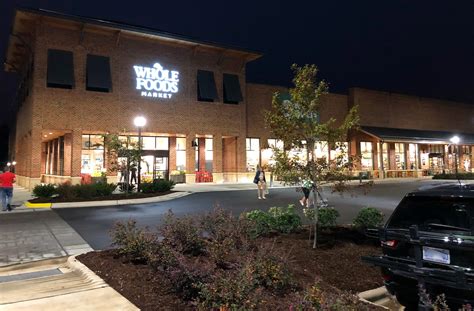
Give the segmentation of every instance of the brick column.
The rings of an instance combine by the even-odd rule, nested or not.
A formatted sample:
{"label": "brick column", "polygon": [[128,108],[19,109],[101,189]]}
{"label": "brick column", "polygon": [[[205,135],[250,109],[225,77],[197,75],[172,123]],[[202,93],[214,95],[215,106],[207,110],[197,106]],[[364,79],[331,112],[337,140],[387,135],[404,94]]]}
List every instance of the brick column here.
{"label": "brick column", "polygon": [[48,144],[46,143],[41,143],[41,170],[40,172],[41,174],[46,173],[46,164],[48,159],[47,152]]}
{"label": "brick column", "polygon": [[195,139],[195,134],[188,134],[186,137],[186,183],[195,183],[195,148],[191,145],[193,140]]}
{"label": "brick column", "polygon": [[240,136],[238,137],[237,138],[237,146],[236,150],[237,156],[237,173],[242,173],[246,172],[246,137]]}
{"label": "brick column", "polygon": [[72,160],[72,134],[67,132],[64,136],[64,176],[71,176]]}
{"label": "brick column", "polygon": [[80,183],[81,165],[82,143],[82,130],[80,129],[76,129],[72,131],[71,154],[71,178],[72,178],[71,182],[74,184]]}
{"label": "brick column", "polygon": [[205,138],[198,138],[198,152],[199,162],[198,160],[199,166],[199,171],[204,171],[206,170],[205,161],[206,163],[205,152]]}
{"label": "brick column", "polygon": [[169,137],[169,168],[170,172],[176,170],[176,137]]}
{"label": "brick column", "polygon": [[221,134],[217,134],[213,136],[213,181],[219,183],[219,182],[223,182],[224,178],[223,173],[223,147],[222,136]]}

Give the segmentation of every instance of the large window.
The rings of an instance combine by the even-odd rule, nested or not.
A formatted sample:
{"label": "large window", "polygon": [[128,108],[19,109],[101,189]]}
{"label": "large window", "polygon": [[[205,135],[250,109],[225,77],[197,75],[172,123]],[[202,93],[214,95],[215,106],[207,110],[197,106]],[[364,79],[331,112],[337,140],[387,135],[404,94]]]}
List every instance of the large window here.
{"label": "large window", "polygon": [[211,172],[212,172],[213,168],[213,139],[211,138],[206,138],[205,141],[205,165],[206,171]]}
{"label": "large window", "polygon": [[335,143],[334,148],[331,148],[330,153],[330,160],[338,162],[335,164],[340,165],[344,164],[348,162],[348,143],[346,142],[339,142]]}
{"label": "large window", "polygon": [[373,150],[372,146],[372,142],[360,142],[361,158],[361,169],[364,170],[372,170],[373,168],[373,155],[372,150]]}
{"label": "large window", "polygon": [[184,171],[186,167],[186,138],[177,137],[176,140],[176,169],[180,171]]}
{"label": "large window", "polygon": [[415,144],[409,144],[408,149],[408,157],[410,165],[409,169],[417,169],[418,167],[417,162],[417,145]]}
{"label": "large window", "polygon": [[320,159],[325,158],[327,162],[329,154],[328,147],[328,142],[326,141],[319,141],[315,143],[315,150],[316,158]]}
{"label": "large window", "polygon": [[283,141],[275,139],[269,139],[267,140],[268,148],[264,149],[263,148],[261,154],[262,160],[261,158],[262,165],[274,165],[275,163],[274,156],[274,152],[272,148],[284,149],[283,148]]}
{"label": "large window", "polygon": [[259,138],[247,138],[246,141],[246,147],[247,167],[247,171],[256,171],[256,169],[260,162],[260,142]]}
{"label": "large window", "polygon": [[99,177],[105,169],[104,162],[104,149],[103,136],[99,135],[82,135],[82,143],[81,166],[81,173],[85,174],[89,174],[95,177]]}
{"label": "large window", "polygon": [[381,158],[379,162],[379,168],[382,169],[382,162],[383,164],[383,170],[388,170],[390,169],[389,154],[388,143],[382,143],[381,146]]}
{"label": "large window", "polygon": [[405,154],[405,147],[404,143],[395,143],[395,161],[396,169],[398,170],[402,170],[406,169]]}

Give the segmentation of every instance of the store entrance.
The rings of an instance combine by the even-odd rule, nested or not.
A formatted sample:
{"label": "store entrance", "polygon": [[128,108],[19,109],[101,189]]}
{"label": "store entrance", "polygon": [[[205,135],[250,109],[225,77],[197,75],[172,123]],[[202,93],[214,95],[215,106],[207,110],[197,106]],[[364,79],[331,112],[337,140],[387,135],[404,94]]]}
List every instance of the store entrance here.
{"label": "store entrance", "polygon": [[143,151],[141,163],[141,178],[142,182],[151,182],[157,179],[163,179],[168,180],[169,176],[169,151],[164,151],[157,150],[155,151]]}

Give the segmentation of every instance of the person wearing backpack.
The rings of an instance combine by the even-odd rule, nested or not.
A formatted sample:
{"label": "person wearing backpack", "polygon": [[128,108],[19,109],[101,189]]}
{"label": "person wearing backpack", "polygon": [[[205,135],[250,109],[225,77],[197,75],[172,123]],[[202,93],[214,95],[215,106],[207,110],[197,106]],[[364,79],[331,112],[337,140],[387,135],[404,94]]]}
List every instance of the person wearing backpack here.
{"label": "person wearing backpack", "polygon": [[13,184],[15,183],[16,179],[16,175],[10,171],[10,167],[5,167],[4,171],[0,176],[0,196],[2,207],[2,211],[10,211],[12,210],[11,201],[12,203],[13,191]]}

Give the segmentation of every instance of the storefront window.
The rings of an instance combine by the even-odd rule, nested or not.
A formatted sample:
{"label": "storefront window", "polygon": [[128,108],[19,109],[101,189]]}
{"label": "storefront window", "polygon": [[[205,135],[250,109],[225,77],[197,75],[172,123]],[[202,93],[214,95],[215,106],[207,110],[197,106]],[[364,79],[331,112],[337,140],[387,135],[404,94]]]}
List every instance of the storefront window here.
{"label": "storefront window", "polygon": [[182,171],[184,171],[186,166],[186,138],[182,138],[178,137],[176,139],[176,169]]}
{"label": "storefront window", "polygon": [[395,159],[396,169],[398,170],[402,170],[406,169],[405,158],[405,147],[404,143],[395,143]]}
{"label": "storefront window", "polygon": [[409,144],[408,153],[408,157],[410,165],[409,169],[417,169],[417,145],[415,144]]}
{"label": "storefront window", "polygon": [[268,146],[270,148],[262,149],[261,155],[262,159],[262,165],[264,166],[273,165],[275,164],[275,160],[273,159],[274,155],[274,152],[272,148],[284,149],[283,148],[283,141],[275,139],[269,139],[267,140]]}
{"label": "storefront window", "polygon": [[386,143],[382,143],[381,146],[381,159],[379,162],[379,169],[382,169],[381,163],[382,164],[383,162],[383,170],[388,170],[390,169],[389,162],[388,144]]}
{"label": "storefront window", "polygon": [[156,137],[156,149],[159,150],[169,150],[169,141],[168,137]]}
{"label": "storefront window", "polygon": [[247,171],[256,171],[256,169],[260,162],[260,142],[259,138],[247,138],[246,141],[246,147],[247,167]]}
{"label": "storefront window", "polygon": [[301,141],[301,142],[303,146],[302,148],[298,147],[295,147],[290,150],[289,154],[290,158],[293,158],[298,157],[300,163],[302,163],[306,162],[307,158],[307,154],[306,149],[307,151],[306,145],[306,141]]}
{"label": "storefront window", "polygon": [[330,160],[338,162],[335,164],[344,164],[348,162],[348,143],[346,142],[337,142],[334,147],[334,149],[330,150]]}
{"label": "storefront window", "polygon": [[206,171],[211,172],[212,172],[213,168],[213,139],[211,138],[206,138],[205,141],[205,163]]}
{"label": "storefront window", "polygon": [[329,153],[328,152],[328,142],[326,141],[320,141],[315,143],[315,149],[316,157],[319,158],[325,158],[327,162]]}
{"label": "storefront window", "polygon": [[364,170],[372,170],[373,168],[372,146],[372,142],[360,142],[361,158],[361,169]]}
{"label": "storefront window", "polygon": [[142,146],[144,150],[154,150],[156,149],[155,142],[155,137],[142,137]]}
{"label": "storefront window", "polygon": [[81,165],[81,173],[85,174],[89,174],[94,177],[99,177],[105,169],[104,166],[104,150],[103,137],[100,135],[82,135],[82,142]]}

